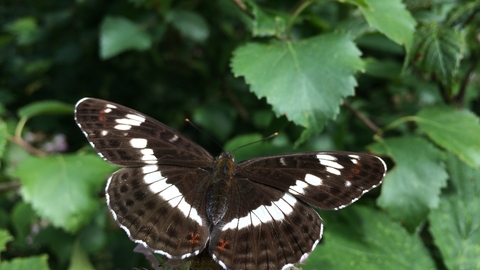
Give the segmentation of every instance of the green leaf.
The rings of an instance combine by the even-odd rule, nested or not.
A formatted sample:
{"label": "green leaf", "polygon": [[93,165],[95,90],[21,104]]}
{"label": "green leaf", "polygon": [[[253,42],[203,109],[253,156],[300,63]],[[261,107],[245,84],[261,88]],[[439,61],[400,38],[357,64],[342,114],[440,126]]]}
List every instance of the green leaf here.
{"label": "green leaf", "polygon": [[37,76],[45,74],[52,67],[53,63],[53,61],[49,59],[41,59],[33,61],[32,61],[26,64],[24,68],[25,75],[28,76]]}
{"label": "green leaf", "polygon": [[268,128],[274,118],[274,115],[272,111],[270,110],[257,110],[253,113],[252,117],[252,121],[256,128],[259,129],[263,129]]}
{"label": "green leaf", "polygon": [[2,158],[4,153],[8,135],[7,131],[7,127],[6,123],[0,120],[0,158]]}
{"label": "green leaf", "polygon": [[451,181],[455,191],[442,197],[439,207],[431,212],[429,216],[430,225],[429,229],[446,265],[450,269],[457,269],[461,270],[474,269],[480,269],[480,262],[479,258],[480,250],[480,170],[472,168],[459,160],[454,155],[449,155],[447,162],[447,168],[451,176]]}
{"label": "green leaf", "polygon": [[397,62],[390,60],[378,60],[374,58],[365,59],[366,66],[366,70],[365,74],[380,78],[390,79],[394,79],[399,77],[401,73],[402,66]]}
{"label": "green leaf", "polygon": [[7,230],[0,229],[0,252],[2,252],[6,250],[6,244],[11,241],[13,240],[13,238]]}
{"label": "green leaf", "polygon": [[253,27],[252,32],[253,36],[259,37],[278,36],[284,36],[286,29],[286,25],[288,21],[289,17],[287,14],[282,14],[278,13],[272,14],[268,13],[263,10],[253,1],[246,1],[245,3],[249,6],[251,10],[254,17],[252,24]]}
{"label": "green leaf", "polygon": [[466,163],[473,167],[480,167],[480,126],[478,117],[470,111],[464,110],[459,110],[455,108],[446,106],[435,106],[422,109],[415,118],[418,127],[428,135],[435,143],[459,156]]}
{"label": "green leaf", "polygon": [[404,45],[408,51],[412,45],[416,22],[404,5],[401,0],[363,0],[369,6],[359,5],[360,9],[364,15],[368,23],[379,31],[398,44]]}
{"label": "green leaf", "polygon": [[[248,144],[254,142],[256,142],[262,139],[262,135],[254,133],[256,134],[245,134],[237,136],[231,139],[226,143],[224,147],[227,151],[231,151]],[[263,148],[262,144],[260,141],[255,147],[246,149],[239,148],[235,153],[235,161],[238,162],[253,157],[264,156],[265,154],[257,155],[262,152]]]}
{"label": "green leaf", "polygon": [[32,233],[32,225],[36,217],[35,213],[31,206],[23,201],[19,201],[14,207],[11,215],[11,221],[13,226],[15,230],[15,244],[24,247],[29,244],[26,238]]}
{"label": "green leaf", "polygon": [[113,167],[108,165],[96,155],[55,155],[43,158],[35,157],[28,158],[18,165],[15,175],[20,178],[22,185],[21,193],[25,201],[30,202],[37,213],[41,216],[50,220],[56,226],[61,227],[68,231],[73,232],[77,231],[80,227],[90,220],[91,215],[99,207],[99,201],[95,197],[109,174],[113,171]]}
{"label": "green leaf", "polygon": [[306,265],[302,265],[302,269],[319,269],[319,264],[323,270],[350,269],[363,269],[376,270],[393,269],[397,270],[402,269],[409,270],[416,269],[421,270],[436,269],[434,263],[431,259],[428,252],[422,243],[418,235],[411,235],[399,224],[393,221],[383,213],[366,207],[354,205],[338,212],[328,213],[323,212],[325,227],[324,242],[318,246],[306,261]]}
{"label": "green leaf", "polygon": [[19,45],[28,45],[32,44],[39,38],[38,31],[38,25],[35,17],[20,17],[13,22],[5,26],[5,30],[11,33],[16,36]]}
{"label": "green leaf", "polygon": [[444,24],[449,27],[459,26],[461,28],[465,27],[477,11],[480,7],[480,1],[469,1],[471,2],[464,1],[457,5],[453,5],[451,10],[449,11],[446,19]]}
{"label": "green leaf", "polygon": [[342,34],[328,34],[296,42],[273,42],[269,44],[251,43],[235,50],[231,65],[235,76],[244,76],[247,83],[251,84],[251,91],[255,93],[258,98],[266,97],[267,102],[272,105],[273,109],[277,116],[285,115],[291,121],[306,128],[297,144],[307,139],[310,135],[319,133],[327,121],[335,117],[339,112],[339,107],[345,97],[353,95],[356,81],[353,76],[354,72],[363,68],[363,63],[359,57],[360,53],[348,35]]}
{"label": "green leaf", "polygon": [[27,269],[44,270],[48,270],[50,269],[48,265],[48,256],[46,255],[42,255],[40,256],[32,256],[24,258],[16,258],[9,261],[0,263],[0,270],[23,270]]}
{"label": "green leaf", "polygon": [[74,247],[68,270],[93,270],[95,269],[91,263],[88,256],[82,248],[78,241],[76,241],[74,245]]}
{"label": "green leaf", "polygon": [[143,51],[151,47],[152,43],[152,39],[145,29],[131,21],[122,17],[117,17],[107,16],[102,23],[100,31],[100,55],[102,59],[107,59],[129,50]]}
{"label": "green leaf", "polygon": [[199,107],[196,108],[193,113],[193,123],[200,126],[206,130],[208,134],[211,134],[221,141],[223,141],[230,137],[234,127],[233,125],[235,121],[235,111],[232,107],[228,106],[223,103],[213,103],[205,106]]}
{"label": "green leaf", "polygon": [[210,34],[208,24],[204,18],[195,12],[184,10],[171,10],[166,16],[166,20],[172,24],[183,36],[197,42],[204,42],[208,38]]}
{"label": "green leaf", "polygon": [[49,226],[42,229],[37,234],[33,235],[33,243],[36,245],[48,248],[55,260],[58,260],[58,263],[64,266],[60,268],[66,268],[71,258],[73,250],[73,246],[75,242],[75,238],[73,234],[68,233],[62,229],[52,227],[54,226]]}
{"label": "green leaf", "polygon": [[415,57],[414,62],[417,67],[426,72],[431,73],[442,82],[442,84],[450,89],[454,78],[458,70],[465,48],[465,41],[461,32],[453,29],[442,26],[436,23],[431,23],[422,26],[416,31],[415,38],[414,50],[410,57]]}
{"label": "green leaf", "polygon": [[20,108],[17,113],[20,117],[25,118],[31,118],[35,116],[49,114],[72,114],[74,109],[72,105],[67,103],[56,101],[50,100],[48,101],[40,101],[34,102]]}
{"label": "green leaf", "polygon": [[378,155],[386,155],[392,158],[395,163],[395,167],[388,172],[382,185],[382,191],[377,203],[395,219],[403,222],[407,228],[413,229],[425,220],[429,210],[438,206],[440,193],[441,188],[446,186],[447,175],[442,161],[443,153],[432,145],[430,142],[420,137],[403,137],[389,139],[372,145],[368,148]]}

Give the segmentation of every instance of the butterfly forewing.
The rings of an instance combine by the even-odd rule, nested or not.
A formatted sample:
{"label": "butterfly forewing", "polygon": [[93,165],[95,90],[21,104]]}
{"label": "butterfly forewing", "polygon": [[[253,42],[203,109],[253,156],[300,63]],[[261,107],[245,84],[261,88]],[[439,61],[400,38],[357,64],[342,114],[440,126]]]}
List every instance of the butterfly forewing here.
{"label": "butterfly forewing", "polygon": [[300,153],[257,158],[242,162],[237,165],[237,177],[244,178],[280,189],[311,205],[324,209],[340,209],[352,203],[361,197],[364,193],[381,184],[386,171],[386,166],[383,160],[373,155],[349,152],[305,152]]}
{"label": "butterfly forewing", "polygon": [[82,130],[91,144],[100,155],[113,164],[130,167],[151,164],[179,165],[183,167],[195,167],[211,165],[214,158],[204,149],[171,128],[157,121],[134,110],[121,105],[93,98],[84,98],[77,103],[75,111],[76,122]]}

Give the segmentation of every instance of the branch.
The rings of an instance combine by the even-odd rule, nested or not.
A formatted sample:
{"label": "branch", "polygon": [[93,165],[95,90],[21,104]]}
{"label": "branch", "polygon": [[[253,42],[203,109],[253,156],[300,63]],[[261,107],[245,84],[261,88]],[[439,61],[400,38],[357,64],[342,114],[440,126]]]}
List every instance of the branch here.
{"label": "branch", "polygon": [[39,149],[34,147],[21,138],[17,137],[9,137],[8,139],[12,142],[18,145],[34,155],[41,157],[47,156],[47,153]]}
{"label": "branch", "polygon": [[229,100],[231,101],[233,105],[236,109],[240,117],[243,121],[248,122],[249,115],[248,111],[238,99],[236,95],[232,93],[231,89],[227,86],[224,87],[225,91],[226,92],[224,92]]}
{"label": "branch", "polygon": [[8,182],[0,183],[0,192],[6,191],[19,188],[21,185],[22,184],[18,181],[12,181]]}
{"label": "branch", "polygon": [[480,56],[478,56],[474,61],[468,70],[465,76],[461,82],[460,87],[459,93],[454,97],[454,101],[457,105],[461,105],[463,102],[466,94],[466,90],[471,76],[476,69],[478,65],[480,62]]}
{"label": "branch", "polygon": [[377,126],[369,119],[357,110],[351,106],[351,104],[347,101],[345,100],[343,104],[346,107],[352,112],[353,112],[356,117],[357,117],[371,129],[375,134],[379,133],[380,129],[378,126]]}
{"label": "branch", "polygon": [[233,0],[234,3],[245,13],[252,18],[254,18],[253,14],[248,10],[248,8],[245,3],[242,2],[242,0]]}

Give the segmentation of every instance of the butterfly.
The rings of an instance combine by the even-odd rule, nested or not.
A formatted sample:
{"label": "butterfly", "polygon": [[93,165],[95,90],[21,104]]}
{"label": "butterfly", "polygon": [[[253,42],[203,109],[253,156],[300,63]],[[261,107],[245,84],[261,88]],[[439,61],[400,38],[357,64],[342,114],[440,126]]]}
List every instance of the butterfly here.
{"label": "butterfly", "polygon": [[329,151],[315,151],[254,158],[235,164],[233,154],[225,151],[215,158],[200,146],[166,125],[130,108],[108,101],[92,98],[83,98],[76,104],[75,113],[76,122],[92,146],[106,161],[122,167],[109,178],[106,188],[106,201],[113,217],[132,240],[167,258],[180,260],[195,256],[207,249],[213,259],[224,269],[286,269],[304,261],[320,241],[323,233],[323,220],[312,206],[322,209],[337,210],[345,207],[356,201],[365,193],[381,184],[387,169],[383,160],[376,156],[362,153]]}

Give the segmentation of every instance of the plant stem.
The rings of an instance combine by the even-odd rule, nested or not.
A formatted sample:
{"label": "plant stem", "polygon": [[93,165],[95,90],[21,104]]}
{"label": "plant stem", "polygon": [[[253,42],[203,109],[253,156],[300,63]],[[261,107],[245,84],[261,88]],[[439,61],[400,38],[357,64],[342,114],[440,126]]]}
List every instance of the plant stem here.
{"label": "plant stem", "polygon": [[290,18],[287,24],[286,29],[286,35],[288,40],[292,39],[291,38],[291,29],[295,21],[303,10],[307,8],[307,7],[315,2],[314,0],[307,0],[298,7],[294,12]]}
{"label": "plant stem", "polygon": [[351,105],[348,101],[344,101],[343,105],[346,107],[355,114],[356,118],[357,117],[369,127],[375,134],[379,133],[380,129],[378,126],[377,126],[369,119],[364,115],[354,108]]}

